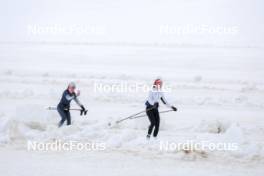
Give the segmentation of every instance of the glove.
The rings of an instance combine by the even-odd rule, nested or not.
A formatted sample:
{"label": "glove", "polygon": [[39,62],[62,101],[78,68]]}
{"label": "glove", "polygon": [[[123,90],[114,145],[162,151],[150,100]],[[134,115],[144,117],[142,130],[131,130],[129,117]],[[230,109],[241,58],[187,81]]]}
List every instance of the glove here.
{"label": "glove", "polygon": [[159,103],[155,102],[157,103],[154,103],[154,108],[156,108],[156,110],[159,106]]}
{"label": "glove", "polygon": [[171,106],[171,107],[173,111],[177,111],[177,108],[173,106]]}
{"label": "glove", "polygon": [[83,105],[79,106],[81,107],[80,115],[86,115],[87,114],[87,110],[85,109]]}

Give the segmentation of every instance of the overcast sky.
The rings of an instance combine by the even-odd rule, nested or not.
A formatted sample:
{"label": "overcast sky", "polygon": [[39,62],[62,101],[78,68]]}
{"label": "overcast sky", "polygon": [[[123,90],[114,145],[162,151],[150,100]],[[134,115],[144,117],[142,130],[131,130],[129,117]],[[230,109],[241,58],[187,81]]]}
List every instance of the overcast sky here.
{"label": "overcast sky", "polygon": [[[0,41],[64,41],[68,42],[72,41],[99,42],[116,42],[120,41],[127,42],[171,42],[194,43],[229,43],[252,44],[263,45],[263,40],[264,22],[263,1],[259,0],[165,0],[135,0],[131,1],[121,0],[98,0],[94,1],[90,0],[47,0],[43,1],[31,0],[1,0],[0,5],[0,19],[1,23],[0,36]],[[199,33],[195,32],[185,34],[173,32],[169,33],[161,33],[161,26],[167,26],[173,29],[178,29],[182,27],[198,28],[202,26],[212,28],[223,27],[228,29],[232,28],[236,32],[223,34],[215,33]],[[32,26],[42,30],[46,27],[51,27],[58,26],[66,30],[75,29],[75,31],[68,33],[58,32],[54,33],[44,32],[35,34],[30,30]],[[79,28],[85,28],[88,32],[80,32]],[[79,26],[78,30],[72,27]]]}

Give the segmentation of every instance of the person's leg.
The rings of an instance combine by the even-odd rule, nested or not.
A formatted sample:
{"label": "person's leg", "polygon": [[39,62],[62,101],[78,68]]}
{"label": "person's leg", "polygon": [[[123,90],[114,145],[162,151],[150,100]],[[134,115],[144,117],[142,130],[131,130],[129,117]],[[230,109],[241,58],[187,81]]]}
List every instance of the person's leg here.
{"label": "person's leg", "polygon": [[159,131],[160,119],[159,113],[158,109],[154,109],[154,114],[155,124],[154,125],[155,127],[153,135],[155,137],[157,137]]}
{"label": "person's leg", "polygon": [[57,109],[59,114],[61,117],[61,119],[58,125],[60,128],[62,126],[64,122],[67,118],[67,116],[65,112],[65,111],[58,107]]}
{"label": "person's leg", "polygon": [[147,113],[150,123],[150,125],[148,129],[148,136],[150,136],[153,130],[153,128],[155,124],[155,118],[153,113],[152,110],[148,110],[150,111],[147,111]]}
{"label": "person's leg", "polygon": [[71,125],[71,116],[69,111],[66,111],[66,113],[67,125]]}

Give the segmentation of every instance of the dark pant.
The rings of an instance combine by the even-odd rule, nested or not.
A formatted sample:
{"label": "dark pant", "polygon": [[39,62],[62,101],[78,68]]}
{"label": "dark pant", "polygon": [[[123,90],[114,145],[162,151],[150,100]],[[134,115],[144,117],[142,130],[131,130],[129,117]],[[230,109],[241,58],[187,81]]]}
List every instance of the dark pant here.
{"label": "dark pant", "polygon": [[[155,127],[153,136],[156,137],[158,134],[159,130],[160,118],[158,108],[153,108],[155,109],[152,109],[148,111],[147,112],[148,117],[150,122],[150,125],[148,131],[148,135],[151,135],[152,132],[154,127]],[[147,109],[149,108],[151,107],[147,107]]]}
{"label": "dark pant", "polygon": [[61,119],[61,120],[58,125],[60,128],[62,126],[65,120],[67,120],[67,125],[71,125],[71,116],[69,111],[64,109],[63,107],[58,106],[57,108],[59,115],[60,113]]}

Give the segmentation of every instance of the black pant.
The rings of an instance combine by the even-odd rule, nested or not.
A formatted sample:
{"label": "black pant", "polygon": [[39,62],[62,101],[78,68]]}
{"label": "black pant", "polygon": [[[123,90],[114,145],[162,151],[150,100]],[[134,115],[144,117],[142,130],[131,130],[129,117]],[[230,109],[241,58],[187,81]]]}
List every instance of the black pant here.
{"label": "black pant", "polygon": [[57,107],[58,113],[59,113],[61,117],[61,121],[60,121],[58,126],[61,127],[63,124],[66,119],[67,121],[67,125],[71,125],[71,116],[69,110],[64,110],[66,109],[60,106]]}
{"label": "black pant", "polygon": [[[156,137],[158,134],[159,130],[160,118],[158,108],[153,108],[155,109],[152,109],[148,111],[147,112],[148,117],[150,122],[150,125],[148,131],[148,135],[151,135],[152,132],[154,127],[155,127],[153,136]],[[147,107],[147,109],[148,109],[152,107]]]}

